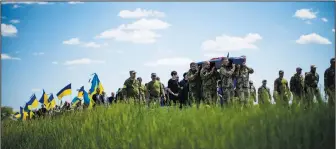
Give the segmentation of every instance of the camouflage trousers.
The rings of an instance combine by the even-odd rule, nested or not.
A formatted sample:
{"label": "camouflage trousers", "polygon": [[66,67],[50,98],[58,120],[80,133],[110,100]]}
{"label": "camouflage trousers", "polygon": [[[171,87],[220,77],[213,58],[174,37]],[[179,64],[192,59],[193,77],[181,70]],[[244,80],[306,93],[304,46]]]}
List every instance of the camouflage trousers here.
{"label": "camouflage trousers", "polygon": [[328,101],[328,105],[332,106],[331,107],[335,106],[335,88],[329,88],[325,89],[325,90],[327,97]]}
{"label": "camouflage trousers", "polygon": [[127,98],[125,100],[126,103],[129,103],[140,104],[140,95],[129,95],[131,96],[127,96]]}
{"label": "camouflage trousers", "polygon": [[223,108],[224,104],[227,105],[232,103],[233,92],[233,88],[222,88],[222,95],[221,95],[222,97],[220,103]]}
{"label": "camouflage trousers", "polygon": [[253,103],[256,102],[256,94],[254,93],[250,93],[250,96],[248,104],[251,105],[255,104]]}
{"label": "camouflage trousers", "polygon": [[287,107],[289,106],[290,94],[287,92],[283,93],[279,93],[276,91],[274,91],[273,94],[274,99],[276,103],[276,105]]}
{"label": "camouflage trousers", "polygon": [[160,106],[160,100],[162,99],[158,96],[150,96],[147,101],[148,108],[152,102],[153,104],[154,102],[155,107]]}
{"label": "camouflage trousers", "polygon": [[314,97],[319,104],[323,103],[322,102],[322,99],[319,88],[315,87],[317,88],[311,87],[307,87],[307,91],[305,100],[305,104],[308,106],[311,106],[313,104],[314,100]]}
{"label": "camouflage trousers", "polygon": [[249,91],[248,88],[242,88],[237,90],[238,92],[238,97],[239,103],[244,105],[248,105],[250,99],[249,95]]}
{"label": "camouflage trousers", "polygon": [[302,92],[292,92],[293,99],[292,102],[292,106],[298,106],[302,104],[304,99],[304,93]]}
{"label": "camouflage trousers", "polygon": [[217,98],[217,96],[216,89],[211,89],[208,87],[204,87],[203,90],[203,98],[205,103],[209,105],[212,104],[216,104]]}

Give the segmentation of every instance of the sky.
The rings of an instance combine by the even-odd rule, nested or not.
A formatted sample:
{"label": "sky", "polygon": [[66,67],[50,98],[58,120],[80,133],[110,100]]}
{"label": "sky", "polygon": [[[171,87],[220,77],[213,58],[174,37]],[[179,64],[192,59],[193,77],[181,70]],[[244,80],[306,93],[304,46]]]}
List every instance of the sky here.
{"label": "sky", "polygon": [[87,91],[90,86],[88,82],[93,73],[97,73],[108,95],[120,88],[128,77],[130,70],[135,70],[145,83],[150,82],[150,74],[154,72],[160,77],[165,86],[170,78],[170,72],[176,70],[180,76],[189,69],[189,62],[209,60],[214,57],[226,56],[229,51],[231,57],[238,57],[243,55],[247,56],[247,65],[256,71],[250,77],[258,89],[263,79],[268,80],[268,87],[273,91],[273,82],[278,76],[278,72],[281,68],[285,73],[285,77],[288,81],[295,72],[296,67],[301,67],[304,72],[308,72],[312,64],[316,64],[320,79],[319,83],[323,86],[323,73],[330,66],[329,61],[335,54],[335,37],[334,2],[247,2],[195,3],[134,2],[130,3],[104,2],[15,2],[1,4],[1,32],[2,36],[1,59],[1,94],[2,106],[10,106],[17,110],[27,102],[32,94],[36,94],[37,98],[41,97],[43,88],[48,94],[55,94],[71,82],[73,95],[62,98],[63,101],[69,101],[78,94],[76,90],[84,85]]}

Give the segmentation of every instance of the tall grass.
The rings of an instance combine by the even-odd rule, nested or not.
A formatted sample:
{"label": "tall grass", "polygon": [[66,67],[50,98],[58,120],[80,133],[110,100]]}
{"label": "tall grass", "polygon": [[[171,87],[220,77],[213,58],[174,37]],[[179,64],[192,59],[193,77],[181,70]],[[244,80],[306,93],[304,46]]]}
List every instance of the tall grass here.
{"label": "tall grass", "polygon": [[200,109],[192,108],[180,109],[172,107],[156,108],[136,107],[133,105],[117,104],[108,108],[104,107],[97,107],[96,109],[79,112],[69,112],[59,116],[23,122],[8,121],[2,124],[2,133],[1,148],[8,149],[53,149],[55,148],[74,149],[78,148],[83,149],[128,148],[158,149],[187,148],[214,149],[331,149],[335,148],[335,109],[324,105],[313,107],[307,111],[300,108],[294,108],[290,109],[272,105],[262,108],[255,107],[242,109],[240,108],[211,108],[201,107]]}

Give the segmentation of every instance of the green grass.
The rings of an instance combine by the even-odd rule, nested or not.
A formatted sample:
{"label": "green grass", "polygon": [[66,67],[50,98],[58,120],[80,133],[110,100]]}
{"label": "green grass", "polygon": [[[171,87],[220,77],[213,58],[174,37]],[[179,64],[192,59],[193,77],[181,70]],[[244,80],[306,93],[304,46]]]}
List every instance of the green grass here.
{"label": "green grass", "polygon": [[335,109],[324,106],[318,106],[308,110],[304,110],[299,108],[289,110],[272,105],[270,108],[262,109],[255,107],[241,110],[240,108],[207,108],[201,107],[200,109],[192,108],[181,110],[174,108],[162,108],[148,109],[144,107],[140,108],[130,105],[118,104],[108,108],[104,107],[97,107],[96,109],[79,112],[74,112],[66,113],[60,116],[24,122],[12,121],[7,121],[2,124],[2,133],[1,148],[8,149],[51,149],[55,148],[70,149],[78,148],[83,149],[128,148],[156,149],[189,148],[216,149],[335,149]]}

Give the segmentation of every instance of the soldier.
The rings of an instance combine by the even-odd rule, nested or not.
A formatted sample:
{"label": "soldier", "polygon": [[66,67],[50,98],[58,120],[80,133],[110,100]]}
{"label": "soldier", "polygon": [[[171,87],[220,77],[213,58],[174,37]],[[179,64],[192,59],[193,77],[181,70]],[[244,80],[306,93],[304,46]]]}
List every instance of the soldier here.
{"label": "soldier", "polygon": [[132,71],[128,72],[130,73],[130,77],[126,80],[125,80],[123,88],[123,92],[124,98],[127,103],[131,100],[135,101],[135,100],[139,99],[140,95],[139,97],[139,84],[140,84],[138,80],[136,78],[136,72],[132,70]]}
{"label": "soldier", "polygon": [[258,88],[258,103],[260,106],[269,105],[271,102],[271,97],[270,90],[267,86],[267,80],[263,80],[262,82],[262,86]]}
{"label": "soldier", "polygon": [[249,98],[249,74],[251,74],[255,71],[247,66],[245,60],[240,67],[240,68],[237,75],[237,83],[236,87],[238,88],[237,92],[238,91],[239,102],[245,106],[248,102]]}
{"label": "soldier", "polygon": [[332,58],[330,61],[330,67],[327,69],[326,70],[324,74],[324,87],[325,93],[327,96],[328,100],[328,104],[332,106],[334,106],[335,102],[335,58]]}
{"label": "soldier", "polygon": [[322,101],[319,89],[318,87],[319,77],[318,73],[316,71],[316,67],[315,65],[311,65],[311,69],[309,73],[308,71],[305,76],[304,83],[306,84],[304,85],[307,95],[306,93],[307,97],[306,100],[308,100],[307,103],[309,107],[313,102],[314,96],[318,102],[318,103],[322,103]]}
{"label": "soldier", "polygon": [[136,79],[140,82],[139,83],[140,88],[139,86],[140,99],[139,104],[141,102],[145,103],[147,101],[145,100],[146,94],[145,96],[146,92],[146,86],[142,84],[142,79],[143,78],[139,77]]}
{"label": "soldier", "polygon": [[197,107],[199,107],[200,101],[199,93],[200,91],[200,81],[199,72],[199,68],[195,62],[193,62],[190,64],[190,68],[187,74],[189,85],[189,98],[190,102],[195,102],[197,103]]}
{"label": "soldier", "polygon": [[277,78],[274,82],[274,87],[273,96],[276,103],[276,104],[286,106],[288,106],[289,98],[290,98],[289,91],[288,82],[287,80],[283,78],[284,74],[284,73],[281,69],[279,72],[279,78]]}
{"label": "soldier", "polygon": [[299,66],[297,69],[296,67],[296,74],[293,75],[290,80],[290,91],[292,92],[293,98],[293,104],[300,104],[302,102],[304,94],[304,78],[302,74],[302,70]]}
{"label": "soldier", "polygon": [[160,99],[161,98],[163,98],[165,101],[164,88],[162,86],[161,82],[157,80],[156,75],[156,73],[152,73],[151,75],[151,79],[153,79],[148,83],[147,84],[147,95],[148,101],[147,103],[149,108],[151,102],[153,101],[157,104],[159,105]]}
{"label": "soldier", "polygon": [[223,94],[222,97],[224,101],[224,102],[221,102],[221,104],[222,108],[224,103],[225,101],[226,103],[231,102],[232,98],[233,83],[232,76],[235,70],[235,64],[232,64],[232,67],[229,66],[229,61],[227,57],[224,57],[222,60],[222,65],[220,69],[221,84],[222,94]]}
{"label": "soldier", "polygon": [[249,104],[252,105],[253,105],[253,102],[256,102],[256,91],[257,93],[255,86],[254,87],[253,82],[251,79],[249,82],[249,89],[250,95]]}
{"label": "soldier", "polygon": [[209,105],[211,104],[215,104],[216,102],[217,97],[216,88],[216,79],[215,72],[216,74],[215,67],[210,68],[210,62],[208,61],[207,60],[204,64],[203,68],[201,70],[200,75],[202,83],[202,87],[203,93],[202,91],[204,101]]}

